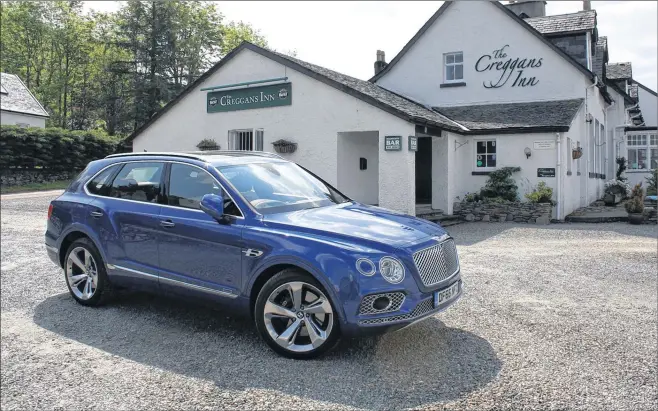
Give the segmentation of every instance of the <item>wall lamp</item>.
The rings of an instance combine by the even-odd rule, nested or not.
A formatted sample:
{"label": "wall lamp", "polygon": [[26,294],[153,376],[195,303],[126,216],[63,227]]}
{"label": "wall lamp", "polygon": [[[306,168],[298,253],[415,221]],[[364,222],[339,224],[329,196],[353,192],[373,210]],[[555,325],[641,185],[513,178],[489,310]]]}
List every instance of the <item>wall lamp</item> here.
{"label": "wall lamp", "polygon": [[524,152],[526,156],[527,159],[530,158],[531,154],[531,149],[528,147],[527,146],[524,150]]}

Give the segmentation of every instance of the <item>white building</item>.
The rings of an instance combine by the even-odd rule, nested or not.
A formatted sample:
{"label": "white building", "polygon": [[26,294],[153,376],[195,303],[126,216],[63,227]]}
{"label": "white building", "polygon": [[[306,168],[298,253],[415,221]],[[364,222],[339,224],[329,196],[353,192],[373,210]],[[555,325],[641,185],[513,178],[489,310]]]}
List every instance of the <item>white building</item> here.
{"label": "white building", "polygon": [[37,127],[44,128],[49,115],[43,107],[17,75],[4,73],[0,73],[0,124],[5,125],[15,125],[23,127]]}
{"label": "white building", "polygon": [[[505,165],[522,168],[514,177],[519,183],[521,198],[541,180],[554,189],[554,218],[562,219],[575,209],[602,197],[604,180],[612,176],[615,169],[615,136],[622,136],[628,113],[626,106],[635,102],[625,90],[606,86],[607,43],[598,38],[595,10],[587,10],[567,15],[545,17],[544,1],[518,2],[504,6],[497,2],[461,2],[446,2],[390,63],[386,64],[383,52],[378,52],[374,78],[367,82],[246,43],[240,45],[131,136],[134,151],[190,151],[203,139],[214,139],[222,148],[274,151],[273,143],[283,140],[295,144],[296,151],[282,155],[303,165],[356,200],[414,214],[417,204],[431,203],[431,207],[452,215],[455,199],[479,190],[486,182],[488,173]],[[579,147],[585,154],[574,160]]]}

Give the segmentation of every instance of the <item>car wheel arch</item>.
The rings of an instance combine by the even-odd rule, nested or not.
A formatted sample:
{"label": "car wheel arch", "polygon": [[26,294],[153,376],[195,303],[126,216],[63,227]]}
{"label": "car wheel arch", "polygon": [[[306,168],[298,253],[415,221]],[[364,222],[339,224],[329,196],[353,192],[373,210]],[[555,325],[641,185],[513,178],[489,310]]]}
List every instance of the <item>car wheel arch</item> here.
{"label": "car wheel arch", "polygon": [[90,233],[80,225],[76,225],[71,227],[64,233],[60,236],[61,240],[57,248],[59,252],[58,256],[62,269],[64,266],[64,259],[69,246],[76,240],[80,238],[87,238],[94,243],[102,258],[107,264],[107,260],[103,249],[99,247],[99,243],[96,239],[94,235]]}

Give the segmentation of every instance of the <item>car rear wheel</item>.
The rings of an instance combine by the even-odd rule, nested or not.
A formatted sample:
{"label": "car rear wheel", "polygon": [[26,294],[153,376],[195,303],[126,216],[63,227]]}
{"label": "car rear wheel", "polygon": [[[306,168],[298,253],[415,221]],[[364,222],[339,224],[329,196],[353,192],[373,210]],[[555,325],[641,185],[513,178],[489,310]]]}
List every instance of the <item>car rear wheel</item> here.
{"label": "car rear wheel", "polygon": [[77,302],[83,305],[90,306],[96,306],[107,302],[112,293],[111,285],[107,277],[104,263],[100,254],[92,241],[86,238],[82,238],[73,242],[68,249],[65,260],[64,271],[66,282],[70,293]]}
{"label": "car rear wheel", "polygon": [[340,336],[338,321],[335,310],[323,287],[309,275],[297,270],[284,270],[269,279],[260,291],[256,301],[254,313],[257,327],[262,337],[273,350],[286,357],[298,359],[308,359],[317,357],[335,346]]}

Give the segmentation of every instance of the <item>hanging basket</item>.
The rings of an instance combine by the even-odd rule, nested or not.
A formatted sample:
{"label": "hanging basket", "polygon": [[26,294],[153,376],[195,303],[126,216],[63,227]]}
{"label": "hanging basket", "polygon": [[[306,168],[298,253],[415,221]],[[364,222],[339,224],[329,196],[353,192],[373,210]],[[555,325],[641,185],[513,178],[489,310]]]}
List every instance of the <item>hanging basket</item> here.
{"label": "hanging basket", "polygon": [[581,158],[583,154],[583,151],[581,147],[577,147],[577,148],[572,150],[572,158],[575,160]]}
{"label": "hanging basket", "polygon": [[297,143],[292,142],[285,140],[281,139],[272,143],[276,152],[279,153],[293,153],[296,151],[297,147]]}
{"label": "hanging basket", "polygon": [[220,146],[215,140],[211,139],[203,139],[198,143],[196,147],[200,150],[203,151],[208,151],[219,150]]}

